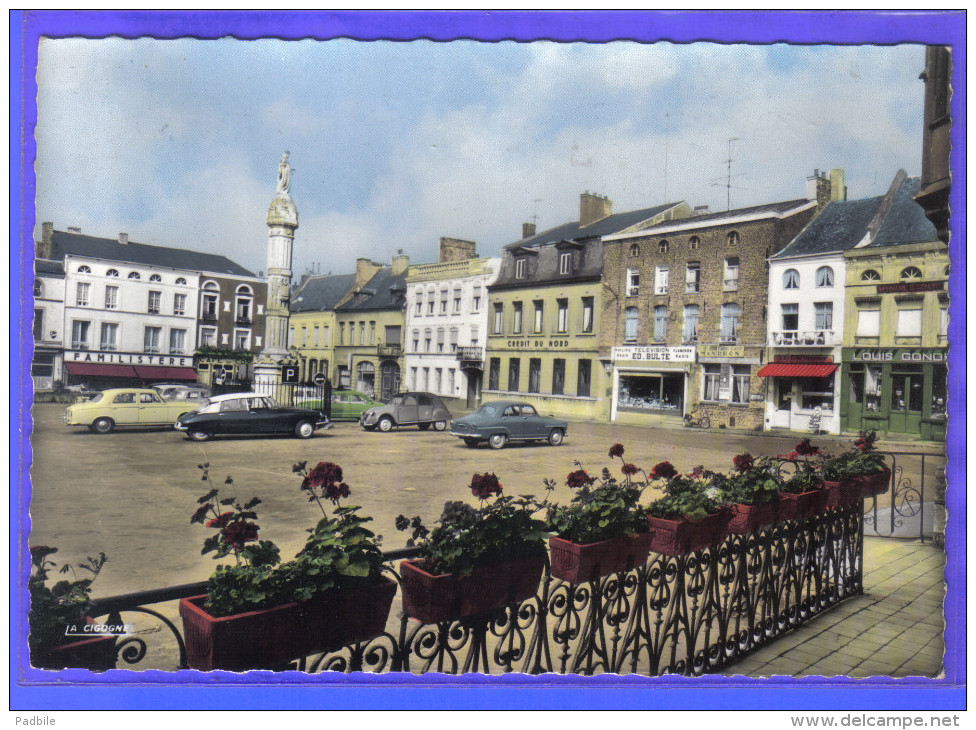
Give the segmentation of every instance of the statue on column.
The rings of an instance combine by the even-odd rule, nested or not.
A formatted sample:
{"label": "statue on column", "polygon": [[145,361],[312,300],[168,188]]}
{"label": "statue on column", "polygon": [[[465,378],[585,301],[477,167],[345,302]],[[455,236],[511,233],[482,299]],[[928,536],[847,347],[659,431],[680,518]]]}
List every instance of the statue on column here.
{"label": "statue on column", "polygon": [[280,194],[288,195],[289,191],[290,170],[290,166],[288,162],[289,152],[285,151],[279,163],[277,183],[277,193]]}

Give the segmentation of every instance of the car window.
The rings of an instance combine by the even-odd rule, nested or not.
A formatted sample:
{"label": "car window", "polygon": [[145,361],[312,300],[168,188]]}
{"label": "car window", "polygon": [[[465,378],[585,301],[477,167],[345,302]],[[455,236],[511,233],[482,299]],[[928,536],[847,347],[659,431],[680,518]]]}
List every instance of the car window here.
{"label": "car window", "polygon": [[366,402],[359,395],[351,394],[349,396],[349,402],[356,403],[361,403]]}
{"label": "car window", "polygon": [[429,406],[433,405],[431,397],[427,395],[422,394],[418,396],[419,405],[425,406]]}
{"label": "car window", "polygon": [[135,401],[135,394],[131,393],[122,393],[116,395],[113,402],[117,404],[134,403]]}
{"label": "car window", "polygon": [[188,399],[201,399],[205,397],[201,391],[190,391],[184,396]]}
{"label": "car window", "polygon": [[220,405],[220,412],[238,412],[246,410],[246,401],[243,399],[236,398],[223,401]]}
{"label": "car window", "polygon": [[522,405],[521,408],[521,415],[526,416],[533,416],[538,415],[534,408],[530,405]]}
{"label": "car window", "polygon": [[403,398],[400,396],[395,396],[389,401],[389,405],[394,406],[400,406],[403,402]]}
{"label": "car window", "polygon": [[162,400],[158,394],[141,393],[139,397],[139,402],[144,404],[151,403],[155,404],[161,402]]}
{"label": "car window", "polygon": [[407,406],[413,406],[417,405],[417,400],[415,396],[405,396],[402,401],[402,405]]}
{"label": "car window", "polygon": [[497,410],[494,406],[490,405],[483,405],[474,412],[475,415],[494,417],[497,413]]}
{"label": "car window", "polygon": [[264,398],[253,398],[248,400],[250,401],[249,406],[251,410],[261,410],[269,408]]}
{"label": "car window", "polygon": [[517,406],[507,406],[503,412],[503,416],[514,416],[518,415],[519,410]]}

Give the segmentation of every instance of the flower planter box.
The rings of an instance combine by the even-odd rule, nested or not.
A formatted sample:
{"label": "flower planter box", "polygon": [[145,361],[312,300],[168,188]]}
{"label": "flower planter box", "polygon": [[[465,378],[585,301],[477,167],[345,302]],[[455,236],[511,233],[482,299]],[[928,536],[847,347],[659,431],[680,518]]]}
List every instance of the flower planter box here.
{"label": "flower planter box", "polygon": [[696,521],[692,521],[685,518],[674,520],[649,516],[647,517],[649,530],[653,532],[651,550],[657,553],[672,556],[690,553],[715,544],[721,540],[726,533],[727,516],[720,512]]}
{"label": "flower planter box", "polygon": [[796,494],[783,492],[779,494],[780,504],[779,519],[785,521],[801,521],[807,519],[823,509],[824,493],[822,489],[816,489]]}
{"label": "flower planter box", "polygon": [[[68,668],[81,668],[96,672],[106,671],[116,667],[117,653],[115,636],[102,634],[83,638],[53,646],[37,647],[30,652],[30,664],[39,669],[58,670]],[[88,625],[94,622],[89,618],[85,618]]]}
{"label": "flower planter box", "polygon": [[732,513],[728,523],[728,532],[739,535],[752,533],[767,525],[777,521],[779,510],[779,500],[774,500],[767,503],[758,505],[732,504]]}
{"label": "flower planter box", "polygon": [[621,536],[613,539],[586,544],[580,544],[557,537],[551,537],[549,541],[551,558],[552,576],[571,583],[580,583],[595,580],[605,575],[631,569],[644,563],[650,550],[653,535],[649,532]]}
{"label": "flower planter box", "polygon": [[856,482],[846,481],[841,482],[825,480],[823,489],[824,495],[824,505],[825,509],[834,509],[852,504],[859,498],[859,487]]}
{"label": "flower planter box", "polygon": [[886,468],[879,472],[873,475],[863,476],[856,479],[859,493],[861,497],[872,497],[880,495],[888,491],[891,478],[891,473],[890,469]]}
{"label": "flower planter box", "polygon": [[487,612],[509,604],[519,602],[535,595],[538,589],[545,564],[545,553],[505,563],[477,568],[467,575],[433,575],[424,570],[420,560],[402,561],[399,566],[402,582],[402,601],[404,613],[425,623],[434,623]]}
{"label": "flower planter box", "polygon": [[191,668],[206,671],[218,669],[237,671],[278,668],[290,662],[313,654],[335,650],[345,645],[373,638],[384,631],[397,584],[384,576],[373,584],[359,588],[340,590],[302,602],[297,602],[221,617],[213,617],[203,607],[205,595],[181,599],[178,609],[183,621],[188,664]]}

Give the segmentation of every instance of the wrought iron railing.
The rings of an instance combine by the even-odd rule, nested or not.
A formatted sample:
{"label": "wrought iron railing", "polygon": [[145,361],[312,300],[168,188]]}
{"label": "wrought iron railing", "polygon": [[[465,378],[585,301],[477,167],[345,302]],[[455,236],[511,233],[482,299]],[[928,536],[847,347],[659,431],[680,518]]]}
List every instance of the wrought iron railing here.
{"label": "wrought iron railing", "polygon": [[[893,536],[916,537],[923,541],[933,539],[932,517],[940,478],[944,478],[945,455],[920,452],[881,452],[888,463],[892,475],[886,492],[869,499],[864,515],[865,530],[879,536]],[[919,465],[906,468],[904,463],[915,459],[919,460]]]}
{"label": "wrought iron railing", "polygon": [[[482,614],[426,625],[401,613],[396,602],[384,633],[370,640],[295,661],[291,668],[306,672],[330,671],[479,673],[611,673],[700,675],[720,670],[862,591],[863,557],[862,502],[797,521],[782,522],[748,535],[728,535],[718,545],[675,557],[652,553],[643,566],[577,585],[554,578],[547,567],[534,597]],[[173,601],[205,592],[206,583],[196,583],[96,600],[93,618],[112,624],[130,623],[134,630],[117,641],[118,668],[185,668],[187,653]],[[389,562],[417,555],[414,547],[384,554]],[[390,574],[400,583],[399,574],[390,566]]]}

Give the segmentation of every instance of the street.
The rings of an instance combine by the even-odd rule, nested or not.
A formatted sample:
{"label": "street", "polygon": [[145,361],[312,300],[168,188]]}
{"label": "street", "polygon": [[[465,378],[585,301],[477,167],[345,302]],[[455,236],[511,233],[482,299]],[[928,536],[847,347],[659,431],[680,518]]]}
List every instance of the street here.
{"label": "street", "polygon": [[[611,461],[606,454],[612,443],[624,443],[626,460],[648,470],[665,458],[684,472],[700,464],[710,469],[730,471],[734,454],[773,455],[790,452],[797,438],[737,433],[720,430],[656,429],[593,423],[571,423],[567,440],[561,446],[511,445],[501,450],[466,448],[460,440],[447,434],[409,428],[389,433],[363,432],[356,423],[340,423],[306,441],[288,437],[222,437],[198,444],[171,430],[136,430],[101,435],[63,425],[63,405],[36,404],[34,410],[30,544],[46,544],[60,549],[54,560],[76,563],[103,550],[109,559],[92,590],[96,597],[206,580],[215,562],[199,550],[211,531],[189,522],[199,497],[208,491],[197,465],[209,462],[211,479],[224,496],[237,495],[243,502],[257,495],[263,502],[257,509],[262,538],[276,541],[287,560],[304,544],[305,531],[321,517],[317,507],[299,490],[300,480],[291,470],[294,462],[336,461],[342,468],[352,496],[343,503],[362,505],[376,533],[384,535],[383,549],[403,547],[407,536],[394,530],[396,515],[421,515],[431,528],[446,500],[476,502],[467,487],[474,472],[496,473],[506,493],[545,496],[543,480],[550,477],[561,485],[550,499],[567,503],[571,495],[563,483],[577,460],[593,475],[606,466],[619,477],[621,463]],[[822,437],[813,442],[836,449],[847,448],[847,439]],[[930,444],[902,450],[936,451]],[[918,461],[903,460],[908,473]],[[233,486],[223,485],[228,474],[234,478]]]}

